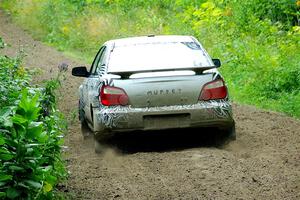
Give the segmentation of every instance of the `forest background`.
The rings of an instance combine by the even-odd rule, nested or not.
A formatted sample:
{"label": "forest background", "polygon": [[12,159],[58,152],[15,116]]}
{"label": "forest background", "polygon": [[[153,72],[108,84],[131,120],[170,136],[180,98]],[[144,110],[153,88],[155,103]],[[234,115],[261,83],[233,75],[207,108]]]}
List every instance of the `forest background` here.
{"label": "forest background", "polygon": [[133,0],[129,1],[125,0],[3,0],[1,4],[2,8],[11,13],[15,22],[27,30],[36,38],[70,55],[91,63],[94,56],[102,43],[109,39],[152,34],[181,34],[194,35],[205,46],[212,57],[221,59],[223,65],[220,69],[228,84],[233,101],[245,104],[250,104],[262,108],[283,112],[291,116],[300,117],[300,0],[249,0],[245,1],[233,0]]}

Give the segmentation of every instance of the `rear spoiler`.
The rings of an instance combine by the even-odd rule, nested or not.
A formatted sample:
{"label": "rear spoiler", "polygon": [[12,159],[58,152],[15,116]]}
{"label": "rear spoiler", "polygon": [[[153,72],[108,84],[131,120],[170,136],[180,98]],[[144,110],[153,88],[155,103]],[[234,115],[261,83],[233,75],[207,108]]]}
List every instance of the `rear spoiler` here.
{"label": "rear spoiler", "polygon": [[109,71],[106,73],[111,74],[122,76],[120,77],[123,79],[128,79],[131,75],[139,73],[145,73],[158,72],[181,71],[181,70],[184,71],[189,70],[193,71],[197,74],[202,74],[203,71],[219,67],[217,66],[209,66],[207,67],[198,67],[184,68],[166,69],[161,69],[149,70],[131,71],[127,71],[119,72]]}

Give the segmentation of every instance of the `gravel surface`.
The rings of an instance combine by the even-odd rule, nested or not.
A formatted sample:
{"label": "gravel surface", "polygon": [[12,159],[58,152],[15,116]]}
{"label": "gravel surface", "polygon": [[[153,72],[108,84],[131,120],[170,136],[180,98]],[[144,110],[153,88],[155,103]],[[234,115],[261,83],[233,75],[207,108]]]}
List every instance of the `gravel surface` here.
{"label": "gravel surface", "polygon": [[[77,119],[78,87],[82,79],[70,76],[70,68],[61,90],[60,101],[60,108],[65,114],[69,122],[69,129],[65,144],[70,148],[66,156],[68,167],[71,173],[69,180],[65,185],[64,190],[70,194],[72,199],[296,199],[300,199],[300,121],[278,113],[256,109],[255,107],[234,104],[234,113],[237,129],[237,140],[228,144],[220,144],[214,137],[215,131],[203,129],[140,133],[133,133],[116,136],[107,142],[107,146],[102,154],[94,154],[93,139],[83,140]],[[0,36],[12,46],[0,52],[9,55],[15,55],[19,49],[23,49],[27,55],[24,64],[29,67],[41,69],[41,73],[36,76],[34,82],[39,82],[54,76],[60,63],[67,63],[69,68],[80,65],[84,63],[66,56],[62,53],[34,39],[22,29],[12,23],[10,19],[0,11]]]}

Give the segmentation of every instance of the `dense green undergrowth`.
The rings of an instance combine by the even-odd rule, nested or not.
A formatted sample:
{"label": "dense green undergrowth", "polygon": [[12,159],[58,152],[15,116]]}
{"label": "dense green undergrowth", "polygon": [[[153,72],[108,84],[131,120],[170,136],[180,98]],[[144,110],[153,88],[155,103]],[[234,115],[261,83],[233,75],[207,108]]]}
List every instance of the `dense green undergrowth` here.
{"label": "dense green undergrowth", "polygon": [[151,0],[147,1],[137,0],[57,0],[53,1],[47,0],[4,0],[2,6],[12,14],[17,22],[32,33],[35,37],[64,51],[70,51],[77,56],[90,62],[102,43],[109,39],[137,35],[160,34],[187,34],[196,36],[204,45],[212,56],[220,58],[223,62],[222,72],[228,83],[233,99],[241,103],[252,104],[264,108],[284,112],[290,115],[300,117],[300,11],[300,0],[250,0],[246,1],[230,0]]}
{"label": "dense green undergrowth", "polygon": [[[63,197],[55,187],[66,178],[67,174],[61,155],[63,141],[62,136],[66,126],[62,115],[56,108],[55,95],[54,91],[58,85],[57,80],[52,80],[46,83],[44,87],[34,87],[29,85],[31,73],[22,66],[22,53],[15,57],[9,57],[0,54],[0,199],[59,199]],[[0,48],[4,48],[5,45],[0,36]]]}

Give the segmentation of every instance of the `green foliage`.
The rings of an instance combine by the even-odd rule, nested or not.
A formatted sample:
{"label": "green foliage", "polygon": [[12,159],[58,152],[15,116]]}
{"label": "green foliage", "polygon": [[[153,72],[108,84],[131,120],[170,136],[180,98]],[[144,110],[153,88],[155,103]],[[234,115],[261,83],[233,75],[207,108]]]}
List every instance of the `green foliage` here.
{"label": "green foliage", "polygon": [[248,19],[254,16],[259,19],[262,20],[266,19],[270,20],[274,23],[279,22],[283,23],[287,28],[294,25],[299,23],[299,10],[297,9],[296,0],[279,0],[273,1],[265,0],[261,0],[241,1],[236,0],[232,1],[228,1],[228,5],[232,7],[238,15],[238,19],[242,24],[246,24]]}
{"label": "green foliage", "polygon": [[20,92],[23,88],[28,87],[28,81],[30,77],[29,74],[23,66],[22,67],[21,60],[22,56],[19,56],[15,58],[10,58],[6,56],[0,55],[0,83],[1,81],[0,90],[0,107],[3,107],[18,98]]}
{"label": "green foliage", "polygon": [[54,1],[46,0],[28,0],[24,1],[18,0],[4,0],[4,7],[14,14],[16,20],[32,32],[37,37],[63,50],[75,52],[82,57],[82,54],[90,62],[101,44],[108,39],[137,35],[158,34],[184,34],[195,35],[204,45],[212,56],[220,58],[224,64],[221,70],[228,83],[233,99],[242,103],[253,104],[261,107],[285,112],[291,115],[300,117],[300,107],[297,103],[300,97],[299,91],[300,85],[299,81],[300,61],[300,0],[279,0],[275,1],[263,0],[250,0],[246,1],[230,0],[153,0],[146,1],[138,0],[58,0]]}
{"label": "green foliage", "polygon": [[[0,199],[57,199],[59,196],[55,188],[67,175],[61,156],[62,135],[65,128],[64,121],[61,114],[56,110],[55,97],[53,94],[55,88],[53,82],[48,83],[46,89],[29,87],[28,81],[30,80],[29,73],[21,66],[21,57],[13,58],[5,56],[0,56],[0,81],[1,91],[0,96],[1,100],[0,113]],[[47,109],[47,114],[42,111]]]}
{"label": "green foliage", "polygon": [[[285,112],[295,116],[300,116],[300,107],[297,102],[300,96],[299,90],[300,86],[300,78],[299,74],[300,66],[300,50],[299,46],[300,36],[299,26],[291,26],[291,20],[287,17],[281,21],[272,22],[276,17],[271,18],[259,16],[259,13],[255,13],[250,5],[252,1],[235,3],[234,1],[207,1],[199,6],[199,8],[191,7],[179,16],[185,19],[185,23],[189,24],[198,38],[203,38],[202,41],[214,57],[220,57],[224,65],[221,69],[228,82],[233,97],[240,102],[250,104],[254,104],[264,108],[272,109]],[[292,8],[290,1],[286,3],[294,10],[296,7],[295,1]],[[254,1],[258,4],[268,6],[265,2],[258,3]],[[285,30],[289,27],[288,31]],[[280,15],[280,13],[275,14]]]}

